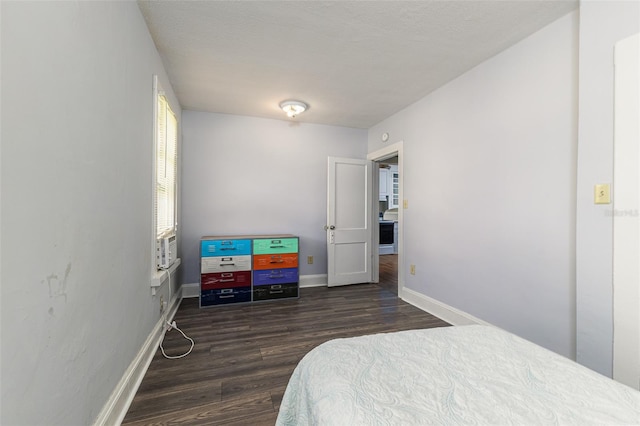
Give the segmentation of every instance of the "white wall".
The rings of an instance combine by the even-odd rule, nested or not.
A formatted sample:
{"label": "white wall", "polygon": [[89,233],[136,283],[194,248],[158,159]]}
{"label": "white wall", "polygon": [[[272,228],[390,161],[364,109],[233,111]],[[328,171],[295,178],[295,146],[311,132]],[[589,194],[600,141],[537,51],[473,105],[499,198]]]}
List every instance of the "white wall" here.
{"label": "white wall", "polygon": [[[383,132],[391,133],[390,143],[404,140],[404,195],[409,207],[404,213],[405,282],[406,287],[529,339],[568,357],[575,355],[575,205],[577,122],[577,72],[578,12],[573,12],[482,64],[369,130],[369,153],[384,147],[380,137]],[[409,275],[409,264],[416,264],[416,275]]]}
{"label": "white wall", "polygon": [[159,302],[150,292],[152,234],[152,74],[158,73],[165,89],[171,89],[159,57],[135,2],[1,2],[2,102],[2,187],[1,329],[2,333],[2,424],[91,425],[159,318]]}
{"label": "white wall", "polygon": [[[183,282],[190,283],[199,282],[199,240],[203,235],[290,233],[300,236],[300,275],[326,274],[326,233],[323,227],[326,221],[327,156],[366,158],[367,130],[229,115],[183,111],[183,146],[182,253],[184,269]],[[309,266],[306,262],[307,256],[314,256],[314,264]]]}
{"label": "white wall", "polygon": [[640,31],[640,3],[636,1],[582,1],[580,6],[579,139],[578,162],[577,220],[577,361],[610,377],[612,373],[613,303],[612,264],[613,238],[613,226],[612,205],[593,205],[593,185],[600,183],[611,183],[613,179],[613,104],[614,84],[613,47],[616,42]]}

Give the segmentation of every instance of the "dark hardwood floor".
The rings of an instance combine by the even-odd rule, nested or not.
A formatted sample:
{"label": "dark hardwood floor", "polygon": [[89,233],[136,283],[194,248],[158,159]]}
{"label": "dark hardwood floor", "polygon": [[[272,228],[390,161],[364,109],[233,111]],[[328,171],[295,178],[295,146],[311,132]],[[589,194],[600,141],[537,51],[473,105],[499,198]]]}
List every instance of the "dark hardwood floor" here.
{"label": "dark hardwood floor", "polygon": [[392,254],[390,255],[379,255],[379,286],[396,295],[398,294],[398,254]]}
{"label": "dark hardwood floor", "polygon": [[[184,299],[174,319],[179,327],[196,342],[193,352],[185,358],[173,360],[165,359],[158,349],[122,424],[129,425],[190,425],[194,424],[221,425],[273,425],[290,375],[301,358],[311,349],[330,339],[411,329],[447,326],[447,323],[398,299],[393,291],[393,283],[385,280],[381,285],[363,284],[332,288],[321,287],[301,289],[299,299],[283,300],[199,309],[197,299]],[[163,344],[168,355],[183,353],[190,344],[175,330],[168,333]],[[397,293],[397,273],[395,287]]]}

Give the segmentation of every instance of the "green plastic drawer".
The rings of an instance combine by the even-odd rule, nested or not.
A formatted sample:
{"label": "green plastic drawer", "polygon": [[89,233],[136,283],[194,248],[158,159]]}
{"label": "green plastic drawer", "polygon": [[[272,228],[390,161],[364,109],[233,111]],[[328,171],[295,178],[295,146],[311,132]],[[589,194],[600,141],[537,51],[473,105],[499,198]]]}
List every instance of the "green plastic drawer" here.
{"label": "green plastic drawer", "polygon": [[253,239],[253,254],[267,254],[290,253],[298,253],[298,238],[270,238],[266,239]]}

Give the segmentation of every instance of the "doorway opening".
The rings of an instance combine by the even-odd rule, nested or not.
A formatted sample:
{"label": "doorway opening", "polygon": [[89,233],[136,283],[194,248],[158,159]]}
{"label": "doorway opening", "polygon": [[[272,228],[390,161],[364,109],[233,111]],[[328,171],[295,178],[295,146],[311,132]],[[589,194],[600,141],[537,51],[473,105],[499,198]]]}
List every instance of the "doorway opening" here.
{"label": "doorway opening", "polygon": [[378,172],[378,224],[379,232],[378,236],[379,276],[379,286],[397,296],[398,274],[398,218],[399,188],[398,155],[381,161],[376,161]]}
{"label": "doorway opening", "polygon": [[398,142],[388,147],[369,154],[368,159],[374,162],[374,180],[377,180],[377,185],[373,185],[373,223],[378,223],[373,228],[372,248],[373,252],[373,260],[372,264],[374,280],[384,290],[402,298],[403,287],[402,272],[403,259],[402,252],[402,237],[403,233],[402,214],[403,195],[402,142]]}

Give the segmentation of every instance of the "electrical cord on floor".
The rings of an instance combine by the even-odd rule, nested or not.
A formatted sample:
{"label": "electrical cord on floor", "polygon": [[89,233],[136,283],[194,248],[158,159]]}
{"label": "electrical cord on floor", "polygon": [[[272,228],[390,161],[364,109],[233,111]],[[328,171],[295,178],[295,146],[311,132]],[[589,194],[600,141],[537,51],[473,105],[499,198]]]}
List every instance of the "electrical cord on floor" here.
{"label": "electrical cord on floor", "polygon": [[[181,329],[177,327],[175,321],[171,323],[167,322],[168,328],[165,332],[161,341],[160,346],[163,356],[168,359],[177,359],[185,357],[191,353],[195,345],[194,340],[187,336]],[[191,346],[187,352],[181,355],[174,356],[170,356],[166,354],[163,347],[163,343],[166,332],[173,329],[178,330],[183,336],[183,337],[191,342]]]}
{"label": "electrical cord on floor", "polygon": [[[175,320],[170,323],[166,321],[168,327],[163,334],[162,339],[160,343],[160,348],[162,353],[165,358],[170,359],[177,359],[185,357],[191,353],[195,345],[194,340],[187,336],[182,330],[177,327]],[[170,331],[174,329],[178,330],[183,336],[183,337],[191,342],[191,346],[189,350],[185,353],[181,355],[174,356],[170,356],[165,353],[163,346],[164,337],[166,336],[166,332]],[[169,283],[169,295],[171,295],[171,273],[167,270],[168,277]]]}

